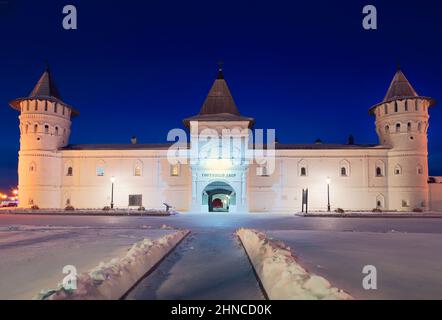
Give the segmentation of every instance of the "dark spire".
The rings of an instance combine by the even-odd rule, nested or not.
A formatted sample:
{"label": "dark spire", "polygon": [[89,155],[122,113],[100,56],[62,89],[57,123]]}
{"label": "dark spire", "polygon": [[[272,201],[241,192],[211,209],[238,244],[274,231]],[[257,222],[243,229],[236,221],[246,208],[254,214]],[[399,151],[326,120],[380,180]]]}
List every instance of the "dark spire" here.
{"label": "dark spire", "polygon": [[224,79],[223,71],[223,67],[224,63],[223,61],[219,61],[218,64],[218,72],[217,79]]}

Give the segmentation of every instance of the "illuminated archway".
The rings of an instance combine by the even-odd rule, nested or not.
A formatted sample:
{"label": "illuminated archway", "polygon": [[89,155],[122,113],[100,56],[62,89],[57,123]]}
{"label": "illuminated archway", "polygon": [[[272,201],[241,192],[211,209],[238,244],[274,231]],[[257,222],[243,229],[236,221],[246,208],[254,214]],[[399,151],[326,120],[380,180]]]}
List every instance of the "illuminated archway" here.
{"label": "illuminated archway", "polygon": [[208,205],[209,212],[230,212],[230,205],[236,205],[236,195],[233,188],[227,183],[220,181],[215,181],[206,186],[203,192],[203,198],[202,196],[203,205]]}

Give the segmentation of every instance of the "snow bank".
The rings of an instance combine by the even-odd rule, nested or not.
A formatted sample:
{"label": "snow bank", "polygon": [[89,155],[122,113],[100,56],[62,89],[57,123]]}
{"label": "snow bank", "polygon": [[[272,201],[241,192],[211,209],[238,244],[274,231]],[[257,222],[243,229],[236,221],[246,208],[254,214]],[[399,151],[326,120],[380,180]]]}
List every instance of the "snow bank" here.
{"label": "snow bank", "polygon": [[249,229],[239,229],[236,233],[240,239],[269,298],[273,300],[310,300],[329,299],[348,300],[353,298],[340,289],[332,287],[330,283],[324,278],[310,273],[299,265],[288,247],[282,243],[269,240],[264,233]]}
{"label": "snow bank", "polygon": [[59,284],[59,289],[42,291],[35,299],[62,300],[114,300],[119,299],[131,288],[166,255],[186,236],[189,234],[189,230],[179,230],[173,233],[165,235],[155,240],[147,238],[142,241],[135,243],[127,253],[125,257],[113,259],[106,263],[102,263],[88,272],[80,274],[77,279],[77,290],[65,291]]}

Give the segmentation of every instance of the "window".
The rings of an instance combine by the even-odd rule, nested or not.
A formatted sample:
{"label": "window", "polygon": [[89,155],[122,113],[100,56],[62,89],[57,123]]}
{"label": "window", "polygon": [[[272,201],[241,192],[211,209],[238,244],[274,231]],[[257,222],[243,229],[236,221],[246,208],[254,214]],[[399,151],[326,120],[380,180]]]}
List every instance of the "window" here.
{"label": "window", "polygon": [[415,111],[418,111],[418,100],[415,100]]}
{"label": "window", "polygon": [[68,167],[67,172],[67,176],[73,176],[73,167]]}
{"label": "window", "polygon": [[58,108],[58,104],[56,103],[54,103],[54,113],[57,113]]}
{"label": "window", "polygon": [[48,134],[49,132],[49,125],[45,125],[45,134]]}
{"label": "window", "polygon": [[179,163],[177,164],[171,165],[171,176],[176,177],[180,175],[180,165]]}
{"label": "window", "polygon": [[410,206],[409,201],[407,200],[402,200],[402,207],[406,208]]}
{"label": "window", "polygon": [[405,100],[405,111],[408,111],[408,100]]}
{"label": "window", "polygon": [[407,132],[411,132],[412,126],[411,122],[408,122],[407,127]]}
{"label": "window", "polygon": [[27,123],[25,126],[25,133],[28,133],[29,127],[29,126]]}
{"label": "window", "polygon": [[59,133],[59,128],[57,127],[55,127],[55,135],[57,135],[58,137]]}
{"label": "window", "polygon": [[269,176],[268,174],[268,170],[266,165],[262,165],[264,166],[258,166],[257,171],[257,175],[260,176],[265,177]]}
{"label": "window", "polygon": [[36,167],[35,163],[31,163],[29,167],[29,170],[31,173],[36,171]]}
{"label": "window", "polygon": [[47,100],[45,100],[44,109],[46,111],[48,111],[48,104]]}
{"label": "window", "polygon": [[65,106],[63,106],[62,111],[62,115],[65,115]]}
{"label": "window", "polygon": [[340,171],[339,173],[341,177],[348,177],[350,173],[350,163],[346,160],[342,160],[339,165]]}
{"label": "window", "polygon": [[388,134],[390,130],[390,129],[389,125],[386,125],[385,128],[385,133]]}
{"label": "window", "polygon": [[136,160],[134,164],[133,171],[133,175],[137,177],[138,177],[142,176],[143,172],[143,164],[140,160]]}
{"label": "window", "polygon": [[420,121],[418,124],[418,131],[421,132],[422,132],[422,124]]}
{"label": "window", "polygon": [[376,198],[376,208],[379,209],[383,209],[385,206],[385,199],[383,195],[382,194],[378,194]]}
{"label": "window", "polygon": [[383,176],[382,171],[383,170],[379,167],[376,167],[376,176],[378,177],[382,177]]}
{"label": "window", "polygon": [[96,172],[97,176],[101,177],[105,175],[105,170],[103,166],[99,166],[96,168]]}
{"label": "window", "polygon": [[39,101],[35,100],[35,111],[38,111],[38,102]]}
{"label": "window", "polygon": [[417,173],[418,175],[422,175],[423,173],[423,167],[420,165],[418,165],[417,168]]}
{"label": "window", "polygon": [[394,169],[394,174],[397,175],[401,175],[402,173],[402,168],[398,165],[396,165]]}
{"label": "window", "polygon": [[397,123],[396,126],[396,133],[400,133],[401,128],[401,124],[399,123]]}
{"label": "window", "polygon": [[38,124],[34,125],[34,133],[37,133],[38,131],[38,125],[36,125]]}
{"label": "window", "polygon": [[341,167],[341,176],[346,177],[347,175],[347,169],[345,167]]}
{"label": "window", "polygon": [[142,205],[142,195],[129,195],[129,206],[132,207],[141,207]]}
{"label": "window", "polygon": [[308,169],[306,160],[300,160],[298,163],[298,175],[302,177],[306,177],[308,174]]}
{"label": "window", "polygon": [[394,112],[398,112],[398,105],[397,101],[395,101],[394,108]]}
{"label": "window", "polygon": [[27,111],[30,111],[30,103],[28,99],[26,102],[26,107]]}
{"label": "window", "polygon": [[307,171],[305,167],[302,167],[300,173],[301,176],[306,176],[307,175]]}
{"label": "window", "polygon": [[388,104],[385,104],[384,107],[384,113],[387,114],[388,114]]}

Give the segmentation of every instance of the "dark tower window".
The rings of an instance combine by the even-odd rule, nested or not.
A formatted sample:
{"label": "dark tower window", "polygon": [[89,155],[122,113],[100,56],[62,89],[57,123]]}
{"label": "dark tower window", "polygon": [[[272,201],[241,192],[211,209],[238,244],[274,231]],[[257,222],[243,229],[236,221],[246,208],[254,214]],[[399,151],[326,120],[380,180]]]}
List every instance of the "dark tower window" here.
{"label": "dark tower window", "polygon": [[49,132],[49,126],[47,125],[45,125],[45,134],[48,134]]}
{"label": "dark tower window", "polygon": [[418,111],[418,100],[415,100],[415,111]]}
{"label": "dark tower window", "polygon": [[405,103],[405,111],[408,111],[408,100],[406,100]]}
{"label": "dark tower window", "polygon": [[407,131],[410,132],[411,132],[411,124],[412,123],[408,122],[407,127]]}
{"label": "dark tower window", "polygon": [[387,114],[388,114],[388,106],[386,103],[384,106],[384,113]]}
{"label": "dark tower window", "polygon": [[58,105],[57,103],[54,103],[54,112],[57,113]]}
{"label": "dark tower window", "polygon": [[37,133],[38,129],[38,125],[36,125],[38,124],[34,125],[34,133]]}
{"label": "dark tower window", "polygon": [[395,102],[394,111],[397,112],[398,112],[398,104],[396,100]]}
{"label": "dark tower window", "polygon": [[55,133],[58,137],[59,133],[59,128],[57,127],[55,127]]}
{"label": "dark tower window", "polygon": [[379,167],[376,167],[376,176],[378,177],[382,177],[383,176],[382,171],[383,170]]}
{"label": "dark tower window", "polygon": [[73,176],[73,168],[72,167],[68,167],[67,174],[67,176]]}
{"label": "dark tower window", "polygon": [[397,123],[399,124],[396,124],[396,132],[399,133],[401,129],[401,124]]}

